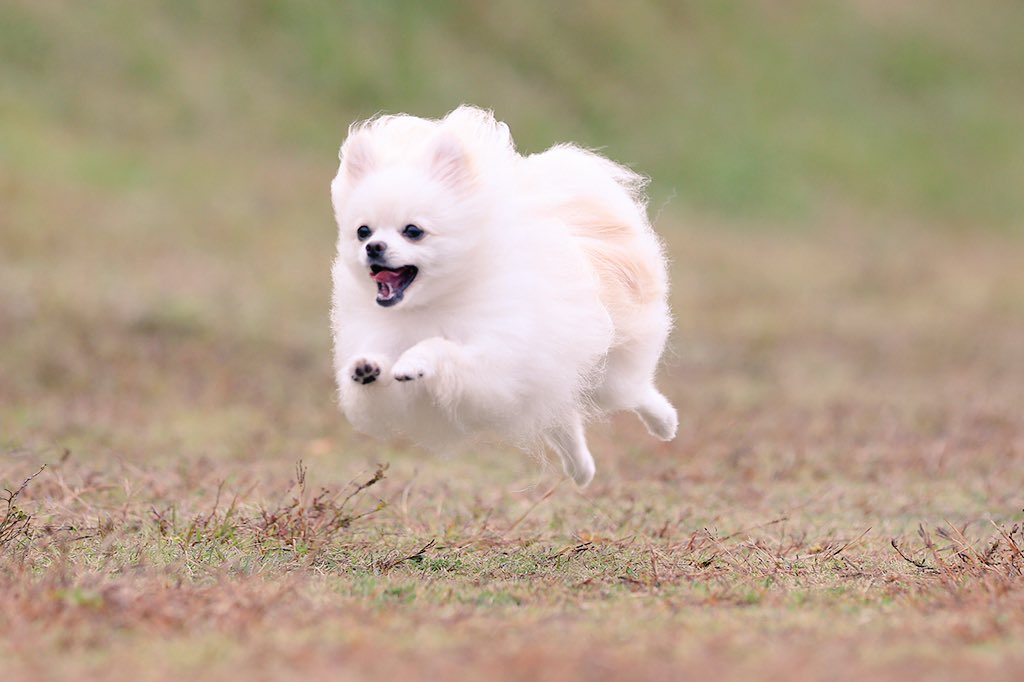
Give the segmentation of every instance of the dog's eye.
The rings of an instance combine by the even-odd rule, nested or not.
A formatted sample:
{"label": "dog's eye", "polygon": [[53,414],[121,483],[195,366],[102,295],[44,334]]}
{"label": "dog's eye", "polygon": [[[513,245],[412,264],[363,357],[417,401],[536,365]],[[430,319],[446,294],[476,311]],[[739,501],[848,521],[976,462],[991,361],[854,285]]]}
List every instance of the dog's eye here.
{"label": "dog's eye", "polygon": [[361,225],[356,231],[357,237],[360,241],[367,239],[372,233],[371,228],[365,225]]}
{"label": "dog's eye", "polygon": [[411,240],[420,240],[425,234],[424,230],[413,224],[410,224],[405,226],[402,233],[405,237]]}

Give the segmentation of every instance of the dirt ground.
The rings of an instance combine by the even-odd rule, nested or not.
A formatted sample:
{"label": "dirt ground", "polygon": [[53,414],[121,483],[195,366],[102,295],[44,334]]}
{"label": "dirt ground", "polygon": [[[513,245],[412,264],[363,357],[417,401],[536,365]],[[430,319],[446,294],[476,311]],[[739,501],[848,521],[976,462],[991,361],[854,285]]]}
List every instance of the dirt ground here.
{"label": "dirt ground", "polygon": [[354,679],[578,680],[657,679],[1020,679],[1024,652],[1024,244],[1012,237],[874,225],[866,229],[839,220],[821,231],[762,231],[677,224],[665,230],[673,260],[676,329],[660,382],[682,416],[680,434],[672,444],[654,443],[632,415],[619,415],[591,430],[598,472],[592,487],[578,492],[553,466],[495,446],[443,457],[352,433],[334,406],[326,320],[331,239],[265,233],[228,239],[199,231],[117,241],[115,223],[105,235],[10,232],[0,269],[0,476],[0,587],[0,659],[4,680]]}

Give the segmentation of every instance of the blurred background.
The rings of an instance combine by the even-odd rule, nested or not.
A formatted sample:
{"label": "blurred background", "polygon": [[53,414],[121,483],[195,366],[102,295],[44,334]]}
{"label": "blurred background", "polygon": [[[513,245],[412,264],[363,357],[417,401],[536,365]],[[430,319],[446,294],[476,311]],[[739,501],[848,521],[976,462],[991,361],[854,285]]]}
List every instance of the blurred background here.
{"label": "blurred background", "polygon": [[[206,2],[5,0],[0,8],[0,441],[10,452],[76,446],[138,458],[187,455],[251,457],[333,449],[348,436],[332,404],[327,316],[334,231],[327,189],[348,124],[381,111],[437,117],[464,102],[490,108],[510,126],[523,153],[571,140],[595,148],[651,177],[651,212],[676,264],[674,303],[680,327],[668,363],[668,393],[692,414],[724,404],[759,405],[781,391],[796,403],[836,395],[898,395],[909,384],[920,399],[963,391],[962,377],[933,372],[990,357],[965,382],[997,381],[981,391],[994,400],[1017,395],[1006,377],[1019,376],[1024,214],[1024,7],[1015,0],[981,2],[586,2],[574,3],[261,0]],[[685,386],[707,381],[707,406]],[[968,331],[989,328],[986,342]]]}

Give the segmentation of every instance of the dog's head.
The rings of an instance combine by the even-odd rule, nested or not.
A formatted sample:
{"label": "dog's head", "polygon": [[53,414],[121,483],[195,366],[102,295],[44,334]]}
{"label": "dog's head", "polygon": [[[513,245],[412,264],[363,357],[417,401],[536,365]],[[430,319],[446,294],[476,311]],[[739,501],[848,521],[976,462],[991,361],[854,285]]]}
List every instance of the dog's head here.
{"label": "dog's head", "polygon": [[494,212],[500,210],[496,197],[507,192],[505,172],[516,157],[508,128],[486,111],[463,105],[439,121],[403,115],[385,116],[354,125],[340,151],[341,165],[332,185],[332,199],[339,228],[338,260],[382,307],[419,307],[470,290],[493,268],[495,235],[488,233]]}
{"label": "dog's head", "polygon": [[338,257],[381,307],[419,307],[457,290],[479,265],[475,252],[481,238],[481,224],[486,222],[479,193],[479,178],[476,160],[460,136],[436,122],[404,117],[392,117],[385,124],[353,129],[341,150],[341,167],[332,184],[332,199],[339,228]]}

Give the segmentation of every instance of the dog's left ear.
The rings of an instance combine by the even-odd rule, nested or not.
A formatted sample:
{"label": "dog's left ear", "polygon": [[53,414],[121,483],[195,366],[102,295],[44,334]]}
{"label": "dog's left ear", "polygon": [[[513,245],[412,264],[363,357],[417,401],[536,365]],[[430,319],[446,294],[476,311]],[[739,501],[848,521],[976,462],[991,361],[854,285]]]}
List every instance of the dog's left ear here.
{"label": "dog's left ear", "polygon": [[435,143],[431,161],[433,174],[439,180],[453,189],[459,190],[468,188],[472,183],[474,176],[471,160],[465,150],[460,140],[453,134],[446,132],[441,135]]}

